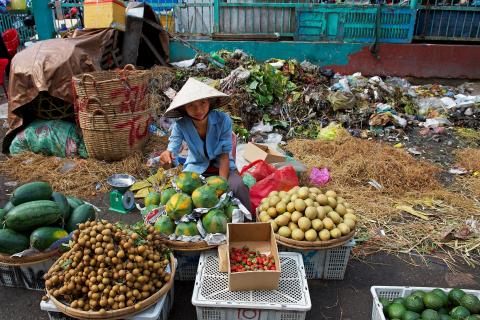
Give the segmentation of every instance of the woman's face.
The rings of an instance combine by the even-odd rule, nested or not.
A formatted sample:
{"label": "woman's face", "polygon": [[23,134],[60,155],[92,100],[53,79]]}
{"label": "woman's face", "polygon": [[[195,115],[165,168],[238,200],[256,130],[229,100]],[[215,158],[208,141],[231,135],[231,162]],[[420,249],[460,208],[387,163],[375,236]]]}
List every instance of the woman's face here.
{"label": "woman's face", "polygon": [[188,116],[193,119],[199,121],[203,120],[207,117],[210,107],[210,103],[208,99],[205,99],[196,101],[190,103],[185,106],[185,110]]}

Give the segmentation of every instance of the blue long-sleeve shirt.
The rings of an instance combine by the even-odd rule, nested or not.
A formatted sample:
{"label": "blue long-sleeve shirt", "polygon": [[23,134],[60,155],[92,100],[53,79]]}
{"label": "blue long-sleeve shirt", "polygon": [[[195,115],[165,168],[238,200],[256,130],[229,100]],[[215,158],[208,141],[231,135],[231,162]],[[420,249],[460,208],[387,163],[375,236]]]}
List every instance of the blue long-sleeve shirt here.
{"label": "blue long-sleeve shirt", "polygon": [[232,155],[232,122],[229,116],[221,111],[211,110],[208,115],[207,131],[205,140],[201,139],[193,123],[192,119],[188,117],[184,117],[178,120],[172,125],[172,129],[167,150],[171,151],[176,156],[181,150],[182,142],[186,141],[188,148],[188,154],[183,171],[195,172],[201,174],[205,172],[211,163],[218,168],[220,154],[229,153],[229,166],[232,171],[236,168]]}

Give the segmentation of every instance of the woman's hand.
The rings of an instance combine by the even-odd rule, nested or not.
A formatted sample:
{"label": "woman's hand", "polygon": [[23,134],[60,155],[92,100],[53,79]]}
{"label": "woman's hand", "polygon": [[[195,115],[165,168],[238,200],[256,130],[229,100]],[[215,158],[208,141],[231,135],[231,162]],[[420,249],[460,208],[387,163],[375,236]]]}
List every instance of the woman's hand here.
{"label": "woman's hand", "polygon": [[173,153],[167,150],[165,150],[165,151],[161,153],[160,158],[160,163],[163,165],[168,164],[172,164],[174,157],[173,158]]}

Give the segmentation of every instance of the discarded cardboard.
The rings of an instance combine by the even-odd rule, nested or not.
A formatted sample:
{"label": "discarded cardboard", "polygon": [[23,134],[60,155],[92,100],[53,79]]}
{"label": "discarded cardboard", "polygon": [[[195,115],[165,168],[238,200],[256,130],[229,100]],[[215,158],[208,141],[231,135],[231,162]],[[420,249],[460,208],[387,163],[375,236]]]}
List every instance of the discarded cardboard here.
{"label": "discarded cardboard", "polygon": [[[234,291],[267,290],[273,290],[278,289],[281,269],[277,246],[274,234],[270,223],[236,223],[238,224],[229,223],[227,233],[227,242],[228,246],[227,255],[228,268],[229,290]],[[247,245],[250,249],[259,251],[266,254],[272,254],[275,260],[276,270],[254,271],[237,272],[231,273],[230,260],[230,248],[241,248]]]}
{"label": "discarded cardboard", "polygon": [[248,161],[251,162],[258,160],[263,160],[268,163],[276,163],[285,162],[285,156],[280,153],[276,150],[266,145],[258,144],[249,142],[245,148],[243,157]]}
{"label": "discarded cardboard", "polygon": [[228,253],[228,246],[227,244],[223,244],[218,246],[219,267],[219,271],[222,272],[228,272],[229,267],[228,256],[227,251]]}

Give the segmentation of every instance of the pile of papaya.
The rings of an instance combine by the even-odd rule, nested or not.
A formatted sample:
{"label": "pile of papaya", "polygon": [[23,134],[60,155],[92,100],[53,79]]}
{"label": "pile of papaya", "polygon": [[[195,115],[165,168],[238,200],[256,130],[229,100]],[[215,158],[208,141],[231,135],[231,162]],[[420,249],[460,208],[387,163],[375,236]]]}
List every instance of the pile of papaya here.
{"label": "pile of papaya", "polygon": [[159,206],[164,206],[166,214],[160,216],[156,221],[154,225],[159,232],[165,235],[175,234],[177,236],[195,236],[200,234],[197,225],[197,221],[193,219],[186,220],[181,218],[190,215],[196,208],[206,208],[210,210],[201,216],[201,220],[204,230],[208,233],[226,233],[227,223],[232,221],[232,212],[239,207],[229,203],[225,204],[221,206],[217,206],[222,195],[228,191],[228,184],[227,180],[219,176],[212,176],[207,178],[203,181],[201,177],[196,173],[190,172],[182,172],[177,175],[173,181],[177,189],[170,187],[165,189],[159,193],[155,192],[150,192],[145,198],[145,204],[148,211]]}

